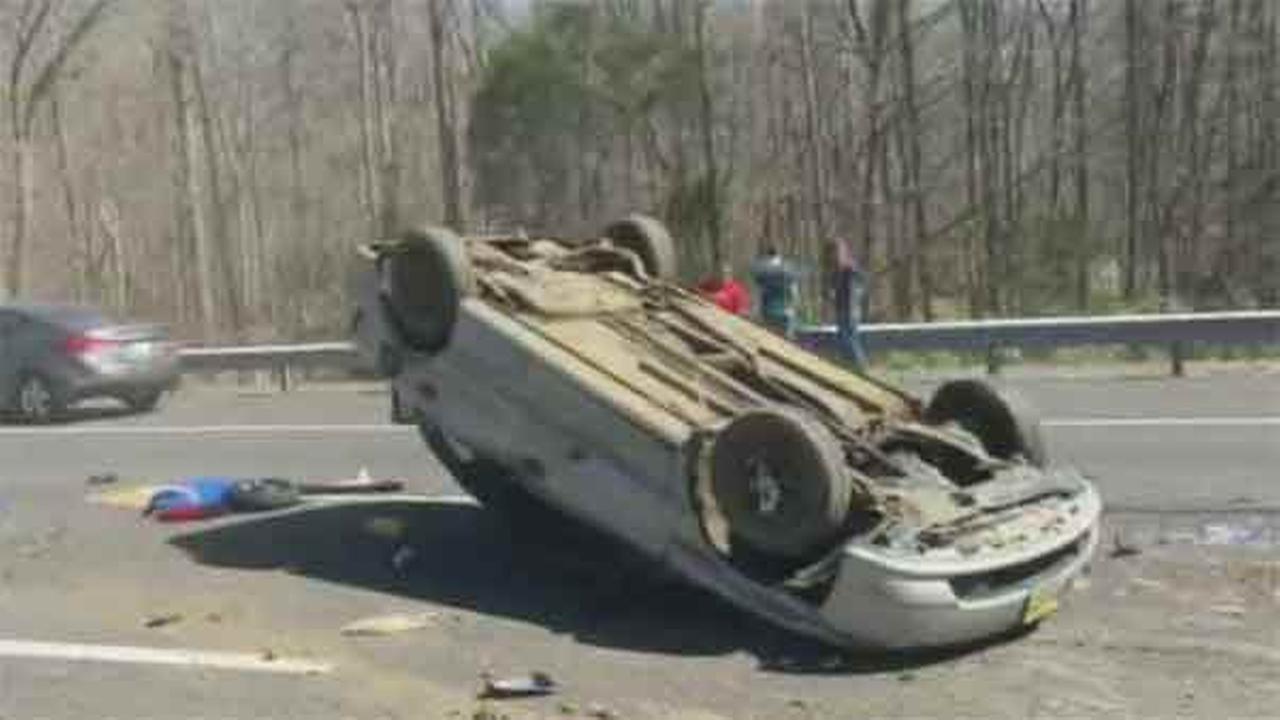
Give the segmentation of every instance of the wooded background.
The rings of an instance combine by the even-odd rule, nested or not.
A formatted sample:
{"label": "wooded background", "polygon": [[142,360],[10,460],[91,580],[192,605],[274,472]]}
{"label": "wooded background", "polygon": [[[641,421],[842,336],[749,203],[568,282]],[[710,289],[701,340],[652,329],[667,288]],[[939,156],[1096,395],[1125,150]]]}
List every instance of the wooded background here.
{"label": "wooded background", "polygon": [[588,233],[632,209],[656,214],[671,225],[690,280],[724,260],[742,271],[764,243],[775,244],[810,268],[804,313],[817,318],[821,243],[848,237],[873,278],[872,317],[883,320],[1193,308],[1276,306],[1280,283],[1279,3],[1265,0],[777,0],[0,0],[0,56],[5,62],[4,162],[0,279],[7,297],[78,301],[171,323],[184,338],[225,341],[332,337],[344,333],[353,244],[412,223],[439,223],[474,232]]}

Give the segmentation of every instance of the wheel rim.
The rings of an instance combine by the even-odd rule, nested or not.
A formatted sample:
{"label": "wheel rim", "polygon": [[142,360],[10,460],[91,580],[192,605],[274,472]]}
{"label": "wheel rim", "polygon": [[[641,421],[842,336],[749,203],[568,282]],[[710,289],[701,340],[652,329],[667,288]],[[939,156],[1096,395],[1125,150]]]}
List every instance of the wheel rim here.
{"label": "wheel rim", "polygon": [[20,392],[20,408],[25,417],[36,418],[43,418],[48,417],[52,404],[52,395],[45,384],[37,378],[33,378],[26,381],[23,385]]}
{"label": "wheel rim", "polygon": [[763,517],[771,517],[778,513],[783,503],[784,497],[783,483],[766,460],[758,458],[748,461],[748,488],[755,513]]}

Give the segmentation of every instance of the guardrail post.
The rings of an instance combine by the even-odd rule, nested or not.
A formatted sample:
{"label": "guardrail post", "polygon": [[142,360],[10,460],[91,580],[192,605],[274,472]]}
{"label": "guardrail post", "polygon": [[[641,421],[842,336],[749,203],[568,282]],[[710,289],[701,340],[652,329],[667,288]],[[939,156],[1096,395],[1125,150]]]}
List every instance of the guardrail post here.
{"label": "guardrail post", "polygon": [[281,392],[289,392],[293,384],[291,374],[291,367],[286,361],[277,366],[276,370],[279,383],[279,388]]}
{"label": "guardrail post", "polygon": [[1184,368],[1185,345],[1181,342],[1173,342],[1170,346],[1171,372],[1174,377],[1183,377],[1185,373]]}

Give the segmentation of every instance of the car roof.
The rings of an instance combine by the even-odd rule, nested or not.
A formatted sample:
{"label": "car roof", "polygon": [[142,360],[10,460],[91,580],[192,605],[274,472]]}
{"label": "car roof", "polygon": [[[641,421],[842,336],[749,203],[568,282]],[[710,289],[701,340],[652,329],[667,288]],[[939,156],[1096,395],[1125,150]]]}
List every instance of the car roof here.
{"label": "car roof", "polygon": [[106,315],[99,310],[90,307],[67,304],[39,303],[23,303],[0,306],[0,311],[11,311],[35,319],[71,329],[83,329],[100,326],[109,322]]}

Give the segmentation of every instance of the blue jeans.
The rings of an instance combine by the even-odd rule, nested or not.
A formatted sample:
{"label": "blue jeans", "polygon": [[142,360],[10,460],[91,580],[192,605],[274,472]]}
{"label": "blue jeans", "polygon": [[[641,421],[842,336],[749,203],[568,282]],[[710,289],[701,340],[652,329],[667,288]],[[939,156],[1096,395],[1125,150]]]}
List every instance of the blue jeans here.
{"label": "blue jeans", "polygon": [[851,362],[860,369],[867,367],[868,359],[857,329],[861,318],[862,297],[865,290],[863,283],[853,271],[845,271],[840,273],[837,280],[836,297],[836,314],[837,336],[839,346]]}

